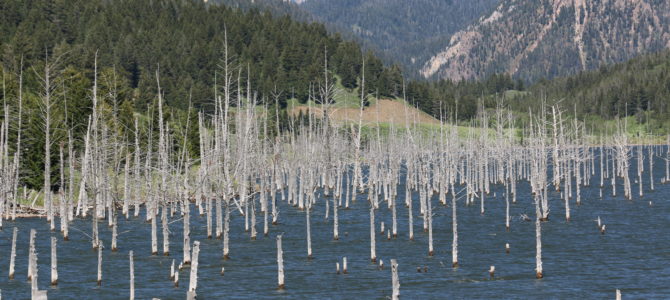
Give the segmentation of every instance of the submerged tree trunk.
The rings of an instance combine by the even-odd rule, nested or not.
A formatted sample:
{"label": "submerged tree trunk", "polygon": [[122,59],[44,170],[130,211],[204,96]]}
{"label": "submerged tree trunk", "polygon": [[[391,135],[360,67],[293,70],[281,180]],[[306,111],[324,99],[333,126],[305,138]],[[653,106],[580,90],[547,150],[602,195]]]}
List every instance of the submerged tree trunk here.
{"label": "submerged tree trunk", "polygon": [[16,243],[17,239],[18,229],[19,228],[15,227],[13,229],[12,241],[10,259],[9,270],[9,274],[8,272],[9,279],[13,279],[14,277],[15,269],[16,249]]}
{"label": "submerged tree trunk", "polygon": [[536,278],[543,278],[542,254],[541,228],[540,212],[539,199],[536,197],[535,201],[536,219],[535,225],[536,229],[536,259],[535,257],[536,263]]}
{"label": "submerged tree trunk", "polygon": [[170,252],[169,247],[169,235],[168,220],[167,222],[168,217],[167,214],[168,214],[167,210],[168,210],[167,206],[164,202],[162,209],[161,221],[162,223],[163,248],[163,255],[165,256],[169,256]]}
{"label": "submerged tree trunk", "polygon": [[230,207],[230,203],[228,200],[226,203],[224,223],[223,238],[223,255],[224,259],[228,259],[229,257],[229,239]]}
{"label": "submerged tree trunk", "polygon": [[400,285],[398,273],[398,264],[396,260],[397,259],[391,259],[392,282],[392,290],[393,288],[392,295],[392,299],[394,300],[398,300],[400,295]]}
{"label": "submerged tree trunk", "polygon": [[190,240],[190,203],[186,199],[184,205],[183,228],[183,264],[190,264],[191,260]]}
{"label": "submerged tree trunk", "polygon": [[102,283],[102,255],[103,245],[101,241],[100,244],[98,246],[98,256],[97,275],[97,284],[99,287]]}
{"label": "submerged tree trunk", "polygon": [[57,259],[57,241],[56,237],[51,237],[51,285],[57,285],[58,283]]}
{"label": "submerged tree trunk", "polygon": [[129,251],[129,262],[130,282],[130,294],[129,298],[130,300],[134,300],[135,298],[134,279],[134,267],[133,254],[133,250]]}
{"label": "submerged tree trunk", "polygon": [[200,247],[200,242],[198,241],[194,241],[193,246],[193,251],[192,255],[191,268],[189,286],[189,291],[191,292],[195,292],[197,287],[197,281],[198,263]]}
{"label": "submerged tree trunk", "polygon": [[277,235],[276,239],[277,249],[277,254],[278,276],[278,287],[279,289],[283,289],[285,288],[284,275],[283,254],[282,247],[282,235]]}
{"label": "submerged tree trunk", "polygon": [[375,237],[376,239],[375,230],[375,214],[374,207],[371,203],[370,208],[370,258],[372,262],[376,262],[376,252]]}
{"label": "submerged tree trunk", "polygon": [[452,183],[452,200],[451,204],[452,208],[452,267],[458,267],[458,232],[457,213],[456,196],[453,185]]}

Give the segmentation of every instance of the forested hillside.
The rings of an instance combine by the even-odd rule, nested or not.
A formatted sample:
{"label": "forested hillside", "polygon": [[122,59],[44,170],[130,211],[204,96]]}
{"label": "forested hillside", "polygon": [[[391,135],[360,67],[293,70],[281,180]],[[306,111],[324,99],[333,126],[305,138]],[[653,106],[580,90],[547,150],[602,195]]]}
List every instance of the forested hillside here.
{"label": "forested hillside", "polygon": [[585,70],[591,70],[607,64],[624,61],[640,54],[654,52],[670,46],[670,2],[654,0],[612,0],[598,1],[564,0],[516,1],[504,0],[495,10],[484,15],[474,24],[454,34],[441,50],[426,62],[421,72],[426,77],[449,78],[455,80],[485,77],[493,73],[506,73],[529,80],[569,75]]}
{"label": "forested hillside", "polygon": [[299,7],[314,15],[316,19],[341,31],[350,32],[390,61],[401,63],[409,74],[418,76],[418,71],[429,58],[442,49],[443,45],[449,41],[451,35],[473,23],[483,15],[490,12],[500,0],[416,0],[412,1],[402,0],[309,0],[303,2]]}
{"label": "forested hillside", "polygon": [[[0,47],[3,82],[2,99],[12,111],[11,140],[17,136],[19,126],[31,138],[23,143],[25,170],[31,170],[31,174],[25,174],[30,186],[40,184],[44,152],[44,110],[45,80],[49,79],[52,111],[51,128],[55,135],[51,143],[57,145],[66,139],[69,130],[81,147],[92,105],[94,78],[98,79],[97,95],[108,108],[110,122],[119,121],[119,138],[131,140],[135,111],[150,119],[157,94],[157,76],[160,77],[161,92],[172,111],[165,116],[171,120],[176,132],[186,124],[186,113],[190,102],[193,106],[190,116],[193,125],[197,110],[212,111],[215,93],[223,94],[221,74],[226,63],[237,74],[230,80],[237,83],[233,90],[253,91],[250,95],[260,104],[274,105],[276,99],[282,106],[289,97],[305,102],[324,77],[324,65],[328,62],[329,76],[335,78],[346,88],[356,88],[364,59],[367,92],[382,95],[400,95],[402,88],[402,75],[397,67],[386,68],[372,53],[362,53],[357,44],[328,33],[322,24],[296,22],[289,15],[274,16],[251,6],[233,7],[206,4],[202,1],[98,0],[53,1],[49,0],[8,0],[0,3]],[[191,126],[191,145],[197,147],[197,126]],[[21,127],[15,114],[19,109],[18,98],[23,98]],[[150,120],[140,117],[140,127],[150,127]],[[97,74],[93,69],[97,52]],[[55,162],[59,153],[51,152]]]}
{"label": "forested hillside", "polygon": [[338,31],[353,35],[388,61],[400,62],[409,77],[421,76],[432,79],[482,79],[494,74],[504,73],[533,82],[540,79],[571,75],[586,70],[592,70],[608,64],[625,61],[641,54],[652,53],[670,46],[670,2],[654,0],[610,0],[598,1],[564,0],[519,1],[507,0],[454,0],[448,1],[426,0],[411,1],[397,0],[308,0],[298,6],[311,13],[315,18]]}
{"label": "forested hillside", "polygon": [[459,104],[458,111],[460,120],[468,120],[476,114],[480,101],[484,108],[491,109],[495,108],[498,101],[502,100],[518,117],[516,126],[521,127],[525,126],[530,111],[540,111],[544,102],[545,108],[555,104],[561,107],[565,116],[575,117],[586,122],[589,131],[598,134],[612,134],[614,125],[611,121],[617,118],[628,117],[632,125],[637,126],[636,132],[642,134],[665,135],[670,133],[670,50],[665,50],[658,53],[643,55],[625,62],[604,66],[596,70],[580,72],[574,75],[555,78],[551,80],[543,79],[534,84],[526,86],[521,79],[514,80],[510,75],[493,75],[481,80],[471,80],[459,81],[443,80],[431,82],[427,84],[409,83],[407,91],[408,99],[426,111],[439,116],[440,108],[445,112],[456,113],[455,103]]}
{"label": "forested hillside", "polygon": [[[198,1],[39,1],[3,1],[2,45],[4,65],[16,74],[19,59],[23,56],[25,65],[29,66],[44,60],[46,54],[67,53],[67,61],[62,65],[85,71],[91,69],[93,53],[98,50],[101,66],[114,67],[122,80],[127,81],[127,88],[136,89],[133,100],[136,108],[142,108],[155,95],[154,72],[161,65],[167,102],[176,107],[185,108],[190,97],[197,108],[213,97],[215,70],[224,57],[224,44],[226,32],[229,43],[229,58],[239,66],[244,66],[242,77],[249,76],[253,89],[260,93],[261,98],[268,96],[275,90],[282,93],[281,101],[293,96],[304,102],[307,98],[310,83],[322,73],[326,52],[330,61],[330,68],[343,78],[345,86],[355,87],[363,55],[356,44],[328,34],[322,25],[299,23],[286,16],[276,17],[252,8],[243,13],[238,9],[225,6],[211,6]],[[386,73],[380,61],[367,53],[368,86],[371,91],[387,89],[380,88],[391,76],[399,77],[389,69]]]}
{"label": "forested hillside", "polygon": [[550,103],[560,103],[570,115],[576,113],[578,117],[590,123],[593,129],[607,129],[602,127],[603,120],[610,120],[616,117],[634,117],[634,121],[642,126],[643,131],[651,134],[662,135],[670,133],[670,50],[666,50],[659,53],[646,55],[621,63],[602,67],[595,71],[583,72],[573,76],[557,78],[550,81],[542,80],[530,88],[528,93],[522,93],[513,98],[514,108],[520,110],[530,107],[538,108],[543,96]]}

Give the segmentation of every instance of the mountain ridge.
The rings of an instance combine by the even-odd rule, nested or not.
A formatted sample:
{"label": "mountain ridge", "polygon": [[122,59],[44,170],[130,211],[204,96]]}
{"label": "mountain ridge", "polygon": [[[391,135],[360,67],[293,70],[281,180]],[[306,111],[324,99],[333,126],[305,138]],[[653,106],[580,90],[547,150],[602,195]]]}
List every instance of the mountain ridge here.
{"label": "mountain ridge", "polygon": [[482,15],[494,8],[500,0],[415,0],[410,2],[405,0],[309,0],[301,3],[298,7],[312,15],[315,20],[327,24],[331,29],[355,37],[385,59],[389,63],[400,63],[404,68],[404,72],[415,77],[419,76],[418,71],[426,60],[442,48],[443,44],[454,33],[475,21]]}
{"label": "mountain ridge", "polygon": [[[427,61],[420,72],[426,78],[435,77],[455,80],[480,78],[492,73],[506,73],[526,79],[534,80],[540,77],[552,77],[571,74],[588,69],[593,69],[605,64],[623,61],[637,55],[670,47],[670,4],[664,1],[644,0],[605,0],[596,4],[582,0],[548,0],[525,2],[510,0],[501,2],[491,14],[481,17],[478,22],[454,34],[445,48]],[[533,28],[534,23],[541,25]]]}

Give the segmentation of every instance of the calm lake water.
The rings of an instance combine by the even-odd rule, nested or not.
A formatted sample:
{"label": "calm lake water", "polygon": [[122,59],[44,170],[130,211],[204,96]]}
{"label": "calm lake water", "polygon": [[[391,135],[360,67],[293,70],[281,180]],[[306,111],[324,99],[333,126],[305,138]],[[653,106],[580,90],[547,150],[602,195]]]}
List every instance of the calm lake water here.
{"label": "calm lake water", "polygon": [[[252,241],[244,230],[244,218],[237,213],[231,213],[231,260],[222,260],[222,240],[206,238],[205,217],[191,216],[191,239],[201,241],[199,276],[197,292],[200,299],[245,298],[328,299],[383,299],[391,296],[390,258],[398,259],[402,298],[411,299],[578,299],[614,299],[616,288],[621,289],[624,299],[670,299],[670,184],[659,184],[664,172],[663,160],[657,159],[655,166],[655,191],[649,191],[648,173],[644,175],[644,198],[638,198],[638,184],[633,184],[634,201],[624,200],[620,179],[616,197],[612,197],[612,190],[608,180],[603,192],[603,199],[599,198],[598,177],[594,177],[591,187],[582,188],[582,206],[571,203],[572,220],[568,223],[564,217],[564,205],[559,193],[550,193],[550,220],[542,224],[544,279],[535,279],[535,223],[523,221],[518,215],[525,214],[535,217],[527,182],[519,184],[518,202],[511,207],[512,224],[509,233],[504,228],[505,211],[504,188],[497,185],[486,199],[486,214],[480,215],[478,199],[475,205],[465,207],[463,198],[458,203],[460,268],[451,269],[451,207],[442,206],[434,196],[434,257],[428,257],[428,235],[422,231],[422,221],[419,213],[418,194],[414,194],[415,241],[408,241],[407,208],[398,204],[398,239],[387,240],[385,235],[377,235],[377,256],[387,265],[382,271],[369,261],[369,213],[365,195],[360,195],[348,210],[340,209],[340,240],[332,241],[332,207],[329,220],[325,220],[325,205],[320,199],[312,212],[312,230],[313,260],[307,260],[304,213],[280,201],[280,225],[272,226],[268,237],[262,235],[262,215],[258,219],[259,238]],[[64,242],[60,233],[50,232],[46,219],[30,218],[5,223],[0,235],[0,288],[5,299],[30,299],[30,284],[26,279],[30,228],[36,228],[40,289],[46,289],[50,299],[123,299],[129,296],[129,274],[128,251],[134,250],[136,299],[184,299],[188,285],[188,268],[180,272],[180,286],[175,288],[169,278],[170,264],[174,258],[178,265],[182,257],[182,224],[180,220],[171,223],[171,256],[151,256],[150,224],[142,217],[125,220],[119,217],[119,252],[103,250],[103,282],[101,288],[96,285],[97,252],[92,251],[89,237],[91,226],[90,220],[76,220],[71,224],[70,241]],[[277,291],[276,234],[283,234],[286,290]],[[59,285],[50,288],[50,236],[58,236]],[[7,280],[13,226],[19,228],[15,280]],[[389,228],[392,213],[382,204],[376,214],[377,231],[382,220]],[[334,264],[344,256],[348,258],[349,275],[336,275]],[[111,240],[111,229],[103,222],[100,227],[102,241],[108,246]],[[599,215],[608,228],[605,235],[599,234],[595,220]],[[495,264],[496,276],[490,280],[487,270]],[[511,244],[511,254],[505,254],[505,243]],[[162,242],[159,223],[159,250],[162,255]],[[419,266],[428,268],[428,272],[416,273]],[[225,276],[220,275],[221,266],[225,266]],[[397,203],[405,203],[402,194]],[[631,174],[636,174],[634,162]]]}

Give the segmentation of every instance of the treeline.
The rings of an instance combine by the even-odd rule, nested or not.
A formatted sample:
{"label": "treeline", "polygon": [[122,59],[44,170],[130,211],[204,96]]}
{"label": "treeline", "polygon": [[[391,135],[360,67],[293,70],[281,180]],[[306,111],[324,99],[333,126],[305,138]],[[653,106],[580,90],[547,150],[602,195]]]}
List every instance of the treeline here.
{"label": "treeline", "polygon": [[476,116],[479,101],[482,100],[485,108],[495,108],[495,101],[491,99],[497,95],[502,96],[506,91],[513,90],[525,91],[524,81],[517,79],[513,79],[510,75],[504,74],[494,74],[482,80],[472,80],[454,81],[450,80],[428,81],[415,81],[407,83],[406,92],[406,99],[415,106],[437,118],[441,118],[446,121],[450,120],[457,121],[469,120]]}
{"label": "treeline", "polygon": [[644,127],[644,131],[651,134],[670,134],[670,50],[665,50],[660,52],[641,56],[625,62],[602,67],[597,70],[584,72],[571,76],[539,81],[528,89],[529,93],[519,93],[509,101],[512,109],[517,110],[532,108],[539,108],[540,103],[539,99],[545,98],[548,104],[560,103],[568,113],[591,123],[596,131],[603,120],[610,120],[617,117],[634,117],[635,121]]}

